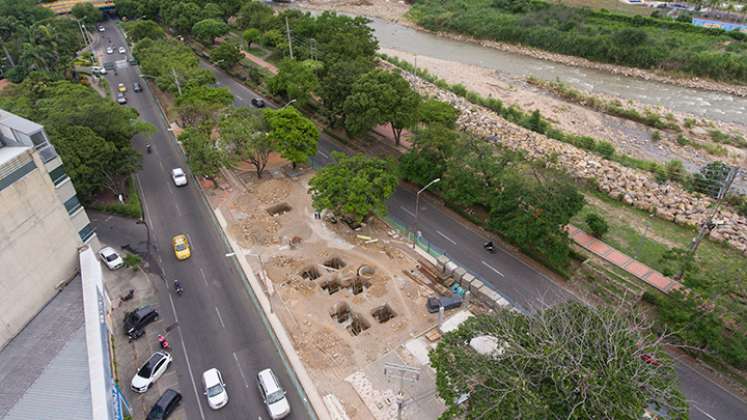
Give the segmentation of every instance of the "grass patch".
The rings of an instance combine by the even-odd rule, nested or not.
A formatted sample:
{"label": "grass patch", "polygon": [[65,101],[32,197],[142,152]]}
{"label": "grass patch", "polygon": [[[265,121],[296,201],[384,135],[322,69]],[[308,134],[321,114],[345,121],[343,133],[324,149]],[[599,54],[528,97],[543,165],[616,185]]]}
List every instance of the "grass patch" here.
{"label": "grass patch", "polygon": [[140,198],[135,183],[134,177],[128,181],[128,194],[124,203],[115,202],[103,203],[93,203],[90,207],[95,210],[107,213],[112,213],[136,219],[143,218]]}

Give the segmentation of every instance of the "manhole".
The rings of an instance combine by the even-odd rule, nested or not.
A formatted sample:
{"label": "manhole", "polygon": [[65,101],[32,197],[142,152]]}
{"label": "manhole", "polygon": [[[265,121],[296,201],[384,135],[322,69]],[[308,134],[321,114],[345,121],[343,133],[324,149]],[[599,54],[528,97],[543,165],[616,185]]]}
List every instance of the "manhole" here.
{"label": "manhole", "polygon": [[329,268],[335,269],[339,269],[343,268],[347,265],[346,264],[343,260],[338,257],[334,257],[324,261],[323,265]]}
{"label": "manhole", "polygon": [[314,280],[320,277],[320,274],[318,270],[315,266],[309,266],[305,268],[298,274],[300,274],[302,278],[309,280]]}
{"label": "manhole", "polygon": [[292,210],[292,207],[286,203],[281,203],[276,205],[275,205],[266,209],[267,212],[272,216],[281,215]]}
{"label": "manhole", "polygon": [[362,332],[370,328],[369,322],[361,315],[357,313],[353,312],[351,314],[352,320],[350,324],[347,329],[350,334],[354,336],[358,336]]}
{"label": "manhole", "polygon": [[339,291],[340,289],[340,284],[338,280],[336,279],[326,280],[323,284],[322,282],[321,288],[325,290],[331,295]]}
{"label": "manhole", "polygon": [[387,303],[385,305],[374,308],[371,312],[372,317],[380,323],[385,323],[396,316],[396,314]]}
{"label": "manhole", "polygon": [[343,323],[349,319],[351,311],[349,305],[345,302],[340,302],[332,306],[330,310],[330,316],[334,319],[339,323]]}

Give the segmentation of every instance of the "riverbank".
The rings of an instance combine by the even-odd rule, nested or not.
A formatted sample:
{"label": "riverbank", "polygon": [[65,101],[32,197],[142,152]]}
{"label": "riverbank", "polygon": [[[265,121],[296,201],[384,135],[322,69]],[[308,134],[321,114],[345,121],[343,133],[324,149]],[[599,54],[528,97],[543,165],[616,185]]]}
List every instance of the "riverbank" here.
{"label": "riverbank", "polygon": [[582,58],[553,53],[528,47],[487,40],[481,40],[458,34],[447,32],[435,32],[424,29],[407,19],[405,15],[410,8],[406,3],[387,0],[306,0],[295,3],[299,7],[311,10],[330,10],[364,16],[379,18],[441,37],[461,42],[469,43],[510,53],[523,55],[546,61],[604,72],[615,75],[668,84],[694,89],[698,89],[729,94],[742,97],[747,97],[747,86],[729,84],[701,78],[681,77],[667,73],[645,70],[590,61]]}

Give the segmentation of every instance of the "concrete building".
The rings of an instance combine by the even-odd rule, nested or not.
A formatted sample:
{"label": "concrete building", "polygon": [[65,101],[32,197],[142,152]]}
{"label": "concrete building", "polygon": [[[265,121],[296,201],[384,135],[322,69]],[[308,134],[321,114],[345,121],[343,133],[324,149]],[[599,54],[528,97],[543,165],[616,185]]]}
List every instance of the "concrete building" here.
{"label": "concrete building", "polygon": [[63,163],[50,142],[42,126],[0,109],[0,266],[2,270],[0,277],[0,335],[0,348],[4,347],[55,295],[62,286],[73,278],[79,270],[78,249],[86,243],[98,250],[99,244],[88,217],[77,197],[75,189],[69,177],[65,173]]}

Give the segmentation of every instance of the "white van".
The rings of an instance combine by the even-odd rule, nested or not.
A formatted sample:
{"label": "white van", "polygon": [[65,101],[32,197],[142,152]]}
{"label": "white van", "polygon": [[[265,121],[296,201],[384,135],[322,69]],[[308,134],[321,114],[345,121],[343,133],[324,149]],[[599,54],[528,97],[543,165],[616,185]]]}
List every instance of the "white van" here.
{"label": "white van", "polygon": [[271,419],[276,420],[286,417],[290,412],[290,406],[286,397],[286,393],[282,388],[272,370],[268,368],[259,372],[257,376],[258,387],[263,400],[266,406]]}

